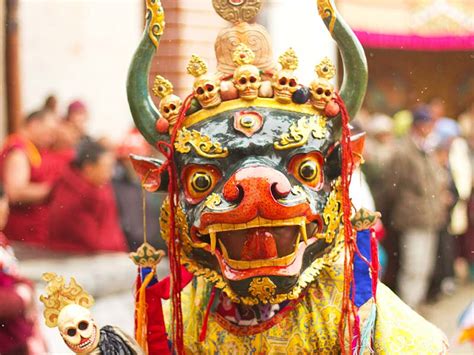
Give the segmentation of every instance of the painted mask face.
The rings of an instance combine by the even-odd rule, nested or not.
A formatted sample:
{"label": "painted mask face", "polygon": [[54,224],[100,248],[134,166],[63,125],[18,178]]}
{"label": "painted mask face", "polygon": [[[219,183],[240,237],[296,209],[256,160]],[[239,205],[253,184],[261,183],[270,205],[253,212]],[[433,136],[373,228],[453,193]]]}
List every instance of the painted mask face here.
{"label": "painted mask face", "polygon": [[63,308],[59,314],[58,323],[58,328],[64,341],[69,348],[77,354],[87,354],[97,348],[100,338],[100,333],[97,325],[93,319],[91,314],[88,309],[75,304],[71,304]]}

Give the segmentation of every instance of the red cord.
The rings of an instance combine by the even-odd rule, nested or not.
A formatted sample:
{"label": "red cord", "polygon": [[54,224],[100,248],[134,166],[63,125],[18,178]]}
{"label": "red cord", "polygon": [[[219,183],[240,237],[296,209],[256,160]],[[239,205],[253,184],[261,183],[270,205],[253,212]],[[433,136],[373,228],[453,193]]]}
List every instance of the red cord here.
{"label": "red cord", "polygon": [[351,203],[349,195],[349,187],[352,173],[353,159],[351,145],[351,135],[349,125],[350,118],[345,105],[338,93],[334,102],[338,104],[341,110],[342,126],[342,135],[341,139],[342,157],[341,182],[342,192],[343,223],[344,231],[344,287],[342,305],[341,321],[339,325],[339,336],[341,353],[345,355],[347,352],[345,344],[345,338],[346,324],[349,334],[349,344],[351,347],[353,336],[360,333],[360,329],[358,329],[356,308],[350,296],[350,291],[354,281],[353,267],[354,257],[354,253],[357,248],[352,226],[350,219],[351,215]]}
{"label": "red cord", "polygon": [[193,95],[189,95],[184,102],[181,108],[178,120],[172,132],[170,143],[162,141],[158,142],[157,147],[160,151],[167,159],[164,165],[167,168],[169,176],[169,184],[168,188],[170,208],[169,243],[169,259],[171,274],[171,290],[172,312],[172,340],[175,351],[178,355],[184,354],[183,322],[181,300],[181,274],[180,270],[181,266],[181,244],[179,238],[176,234],[176,221],[175,219],[179,196],[178,185],[178,179],[175,161],[174,160],[174,143],[179,129],[186,116],[186,113],[190,107]]}
{"label": "red cord", "polygon": [[211,308],[215,298],[216,290],[214,287],[211,292],[210,298],[208,303],[204,317],[201,331],[199,337],[199,341],[202,342],[204,341],[206,336],[207,330],[208,321],[210,313]]}

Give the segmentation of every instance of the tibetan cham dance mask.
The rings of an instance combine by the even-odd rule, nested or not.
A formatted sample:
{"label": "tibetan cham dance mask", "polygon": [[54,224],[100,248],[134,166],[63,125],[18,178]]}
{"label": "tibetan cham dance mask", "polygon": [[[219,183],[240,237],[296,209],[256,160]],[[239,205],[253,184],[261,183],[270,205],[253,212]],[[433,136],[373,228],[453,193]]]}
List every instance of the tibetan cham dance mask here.
{"label": "tibetan cham dance mask", "polygon": [[[170,197],[163,205],[161,215],[162,236],[174,251],[173,242],[179,246],[179,259],[193,274],[202,276],[219,288],[234,302],[249,305],[261,303],[278,303],[299,297],[301,293],[318,275],[322,268],[330,267],[342,250],[341,174],[341,103],[345,102],[349,116],[353,117],[361,105],[366,89],[367,75],[365,58],[360,44],[335,9],[332,0],[320,0],[314,5],[339,47],[344,65],[344,80],[339,93],[330,81],[336,74],[336,68],[327,57],[315,64],[315,75],[308,78],[298,78],[295,71],[302,60],[292,48],[277,55],[278,61],[274,63],[268,32],[261,26],[251,22],[260,8],[260,1],[213,0],[217,13],[233,25],[220,33],[216,42],[218,69],[214,74],[197,54],[190,59],[187,71],[195,80],[188,98],[180,98],[173,94],[172,84],[162,76],[156,78],[153,90],[148,87],[149,68],[165,28],[164,12],[159,0],[148,0],[146,30],[131,66],[128,81],[128,97],[135,123],[149,143],[160,149],[169,160],[163,162],[142,157],[133,157],[134,163],[145,188],[152,191],[172,189]],[[353,163],[357,161],[363,142],[362,137],[352,137]],[[150,92],[154,92],[162,101],[158,108],[153,104]]]}

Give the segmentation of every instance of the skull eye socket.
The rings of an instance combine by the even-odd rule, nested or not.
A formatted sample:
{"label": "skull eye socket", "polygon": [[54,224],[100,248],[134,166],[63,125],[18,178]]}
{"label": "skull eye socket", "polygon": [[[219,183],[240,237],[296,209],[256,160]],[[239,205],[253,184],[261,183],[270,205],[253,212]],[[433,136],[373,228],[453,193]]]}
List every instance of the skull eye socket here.
{"label": "skull eye socket", "polygon": [[208,84],[206,85],[206,89],[208,92],[212,92],[214,89],[215,88],[214,85],[210,84]]}
{"label": "skull eye socket", "polygon": [[297,85],[297,83],[295,79],[291,79],[289,82],[290,87],[296,87]]}
{"label": "skull eye socket", "polygon": [[251,84],[252,83],[256,83],[257,82],[257,78],[253,76],[251,76],[249,80]]}
{"label": "skull eye socket", "polygon": [[176,108],[177,107],[173,104],[170,104],[170,108],[171,110],[175,110]]}
{"label": "skull eye socket", "polygon": [[68,329],[66,333],[67,333],[68,336],[73,337],[77,334],[77,332],[75,328],[71,328],[69,329]]}
{"label": "skull eye socket", "polygon": [[163,109],[165,113],[169,113],[170,111],[170,109],[166,106],[167,107],[163,107],[165,108]]}
{"label": "skull eye socket", "polygon": [[289,172],[299,181],[303,184],[314,190],[320,190],[323,186],[323,176],[322,172],[323,158],[320,153],[315,151],[305,154],[299,154],[294,156],[291,160],[289,166]]}
{"label": "skull eye socket", "polygon": [[319,87],[320,88],[317,88],[316,92],[318,95],[322,95],[324,92],[323,88]]}
{"label": "skull eye socket", "polygon": [[196,204],[203,200],[212,190],[221,178],[222,174],[218,168],[212,165],[202,165],[193,164],[186,166],[183,170],[182,177],[181,177],[184,187],[185,196],[187,201],[192,204]]}
{"label": "skull eye socket", "polygon": [[326,96],[329,97],[333,94],[332,93],[330,90],[326,90],[325,93]]}
{"label": "skull eye socket", "polygon": [[78,325],[78,329],[81,330],[86,330],[88,328],[89,324],[89,323],[85,321],[81,321]]}
{"label": "skull eye socket", "polygon": [[287,78],[283,77],[281,79],[280,77],[279,84],[282,85],[287,85],[288,81],[287,82]]}
{"label": "skull eye socket", "polygon": [[239,83],[243,85],[247,84],[247,78],[243,77],[242,76],[239,80]]}
{"label": "skull eye socket", "polygon": [[200,95],[204,94],[205,91],[204,90],[202,87],[198,87],[196,90],[197,94]]}

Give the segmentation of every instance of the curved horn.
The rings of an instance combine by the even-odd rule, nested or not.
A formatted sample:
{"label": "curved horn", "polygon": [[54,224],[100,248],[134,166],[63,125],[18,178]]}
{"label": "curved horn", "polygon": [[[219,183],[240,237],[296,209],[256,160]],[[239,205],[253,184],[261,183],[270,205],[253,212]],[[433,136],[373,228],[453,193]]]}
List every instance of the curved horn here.
{"label": "curved horn", "polygon": [[135,53],[129,70],[127,82],[127,93],[130,110],[137,128],[150,144],[155,145],[157,141],[168,139],[167,137],[158,133],[155,128],[156,120],[160,118],[159,112],[153,102],[148,89],[148,78],[152,59],[155,53],[158,48],[160,39],[163,33],[165,24],[164,19],[164,11],[160,0],[146,0],[147,13],[146,18],[146,24],[142,39]]}
{"label": "curved horn", "polygon": [[340,94],[346,105],[349,114],[352,119],[356,115],[360,108],[367,90],[368,75],[367,62],[364,50],[361,44],[353,32],[334,6],[334,0],[317,0],[319,13],[325,24],[339,48],[342,58],[344,66],[344,76]]}

